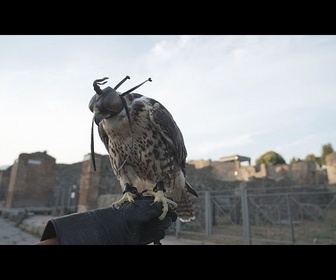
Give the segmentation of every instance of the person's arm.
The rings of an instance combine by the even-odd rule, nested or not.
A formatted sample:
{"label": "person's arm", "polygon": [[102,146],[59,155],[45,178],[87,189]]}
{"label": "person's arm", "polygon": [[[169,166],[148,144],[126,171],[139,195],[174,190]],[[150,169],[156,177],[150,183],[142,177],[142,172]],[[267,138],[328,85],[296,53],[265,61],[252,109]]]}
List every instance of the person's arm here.
{"label": "person's arm", "polygon": [[55,236],[54,238],[50,238],[42,241],[40,241],[35,244],[32,245],[59,245],[58,239]]}
{"label": "person's arm", "polygon": [[126,202],[117,209],[110,207],[92,210],[87,212],[77,213],[66,215],[49,220],[45,228],[40,241],[33,245],[144,245],[152,243],[160,244],[160,242],[165,236],[165,230],[169,228],[172,223],[176,221],[177,217],[176,213],[170,210],[165,218],[160,221],[158,217],[162,214],[162,203],[154,203],[152,198],[145,198],[141,197],[133,202]]}

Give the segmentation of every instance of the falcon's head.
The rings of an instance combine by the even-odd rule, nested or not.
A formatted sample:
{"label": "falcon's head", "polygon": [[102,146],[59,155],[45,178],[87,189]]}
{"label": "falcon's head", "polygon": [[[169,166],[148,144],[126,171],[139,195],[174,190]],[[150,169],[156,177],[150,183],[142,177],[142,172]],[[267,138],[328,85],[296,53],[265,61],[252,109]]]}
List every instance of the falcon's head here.
{"label": "falcon's head", "polygon": [[98,79],[93,82],[93,86],[96,93],[91,99],[89,103],[89,108],[94,114],[94,120],[97,125],[103,120],[117,115],[122,111],[126,104],[123,98],[125,95],[131,92],[139,87],[143,84],[148,81],[152,82],[151,78],[150,78],[138,85],[132,88],[121,94],[120,94],[115,90],[128,79],[131,77],[127,76],[113,88],[107,87],[103,90],[98,86],[106,83],[107,77],[101,78],[103,79]]}
{"label": "falcon's head", "polygon": [[96,93],[91,99],[89,103],[89,108],[94,114],[94,120],[97,125],[104,119],[112,117],[118,115],[122,111],[124,107],[122,99],[118,92],[114,89],[110,87],[107,87],[103,89],[100,89],[99,85],[106,83],[106,76],[105,78],[96,80],[94,81],[93,86]]}

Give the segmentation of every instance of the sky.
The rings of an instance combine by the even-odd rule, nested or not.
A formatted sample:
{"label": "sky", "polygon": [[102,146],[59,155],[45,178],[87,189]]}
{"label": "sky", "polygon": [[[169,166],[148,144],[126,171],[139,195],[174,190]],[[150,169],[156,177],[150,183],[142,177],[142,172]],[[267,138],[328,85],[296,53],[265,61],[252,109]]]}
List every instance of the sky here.
{"label": "sky", "polygon": [[[70,164],[80,162],[90,151],[90,139],[92,114],[88,107],[89,101],[95,93],[92,85],[94,80],[109,76],[108,83],[100,87],[109,86],[113,87],[126,76],[131,76],[117,91],[124,92],[149,78],[153,80],[133,91],[155,99],[163,104],[171,113],[182,132],[188,153],[187,160],[209,160],[216,161],[225,156],[238,155],[250,157],[252,166],[258,157],[269,151],[274,151],[281,155],[288,164],[293,157],[304,159],[309,153],[320,157],[323,144],[330,144],[336,149],[336,35],[0,35],[0,89],[1,105],[0,116],[3,123],[0,136],[0,166],[12,165],[21,153],[45,152],[56,159],[57,164]],[[108,154],[94,126],[95,152],[103,155]]]}

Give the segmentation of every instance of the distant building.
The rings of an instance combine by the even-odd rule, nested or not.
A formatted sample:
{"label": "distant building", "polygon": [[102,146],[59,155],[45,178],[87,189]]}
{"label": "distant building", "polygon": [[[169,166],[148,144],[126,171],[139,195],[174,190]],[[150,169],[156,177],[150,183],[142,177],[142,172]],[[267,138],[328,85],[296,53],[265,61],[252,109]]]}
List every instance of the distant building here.
{"label": "distant building", "polygon": [[[95,154],[96,164],[96,172],[93,168],[90,154],[85,155],[83,161],[71,165],[61,164],[56,164],[55,159],[43,151],[30,154],[22,153],[12,166],[4,170],[0,170],[0,207],[14,208],[27,207],[51,207],[56,208],[56,214],[65,214],[76,211],[81,212],[88,211],[96,208],[109,206],[116,198],[116,194],[121,195],[121,187],[119,182],[112,170],[108,155]],[[280,183],[287,186],[295,185],[308,186],[314,186],[332,184],[336,184],[336,152],[326,156],[326,166],[322,168],[314,163],[305,161],[288,164],[262,164],[258,166],[252,166],[250,157],[236,155],[221,157],[219,161],[205,160],[195,160],[187,161],[186,167],[187,171],[187,180],[198,190],[220,190],[226,187],[233,188],[242,182],[250,185]]]}
{"label": "distant building", "polygon": [[54,186],[55,172],[55,158],[50,156],[45,152],[35,152],[37,153],[28,154],[24,153],[19,155],[19,157],[15,162],[11,169],[5,208],[31,207],[46,207]]}
{"label": "distant building", "polygon": [[[250,158],[245,156],[236,155],[221,157],[219,161],[190,161],[187,163],[194,165],[196,169],[201,169],[207,167],[207,172],[211,174],[215,178],[222,181],[249,181],[254,178],[262,179],[263,178],[271,179],[277,181],[284,179],[294,185],[303,185],[307,186],[312,185],[319,185],[328,184],[327,170],[319,167],[315,163],[306,161],[294,163],[290,165],[284,164],[279,164],[275,165],[271,164],[262,164],[259,166],[252,166]],[[247,165],[242,165],[242,162],[247,162]],[[336,167],[336,159],[335,161],[335,169]],[[335,173],[335,181],[336,179],[336,171]]]}
{"label": "distant building", "polygon": [[325,160],[326,162],[326,167],[328,175],[328,178],[329,184],[336,184],[336,152],[334,152],[326,156]]}

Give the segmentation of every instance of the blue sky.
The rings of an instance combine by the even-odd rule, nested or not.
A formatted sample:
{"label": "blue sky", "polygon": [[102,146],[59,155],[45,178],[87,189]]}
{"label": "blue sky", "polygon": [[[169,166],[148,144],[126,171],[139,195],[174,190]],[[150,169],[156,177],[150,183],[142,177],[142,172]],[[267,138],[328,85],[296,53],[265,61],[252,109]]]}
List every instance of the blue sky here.
{"label": "blue sky", "polygon": [[[183,35],[0,35],[0,93],[2,108],[0,112],[2,123],[0,153],[0,166],[12,165],[21,153],[32,153],[45,150],[60,163],[70,164],[81,161],[90,151],[90,134],[92,115],[87,106],[94,92],[92,84],[95,79],[109,77],[107,85],[113,87],[128,74],[131,78],[118,89],[123,92],[151,77],[154,82],[145,84],[135,91],[160,101],[173,115],[183,134],[188,153],[187,160],[218,160],[222,157],[236,154],[251,157],[253,165],[258,157],[271,149],[283,156],[287,163],[294,157],[304,158],[308,154],[321,155],[322,145],[329,143],[336,149],[336,35]],[[103,155],[107,153],[95,128],[95,151]]]}

